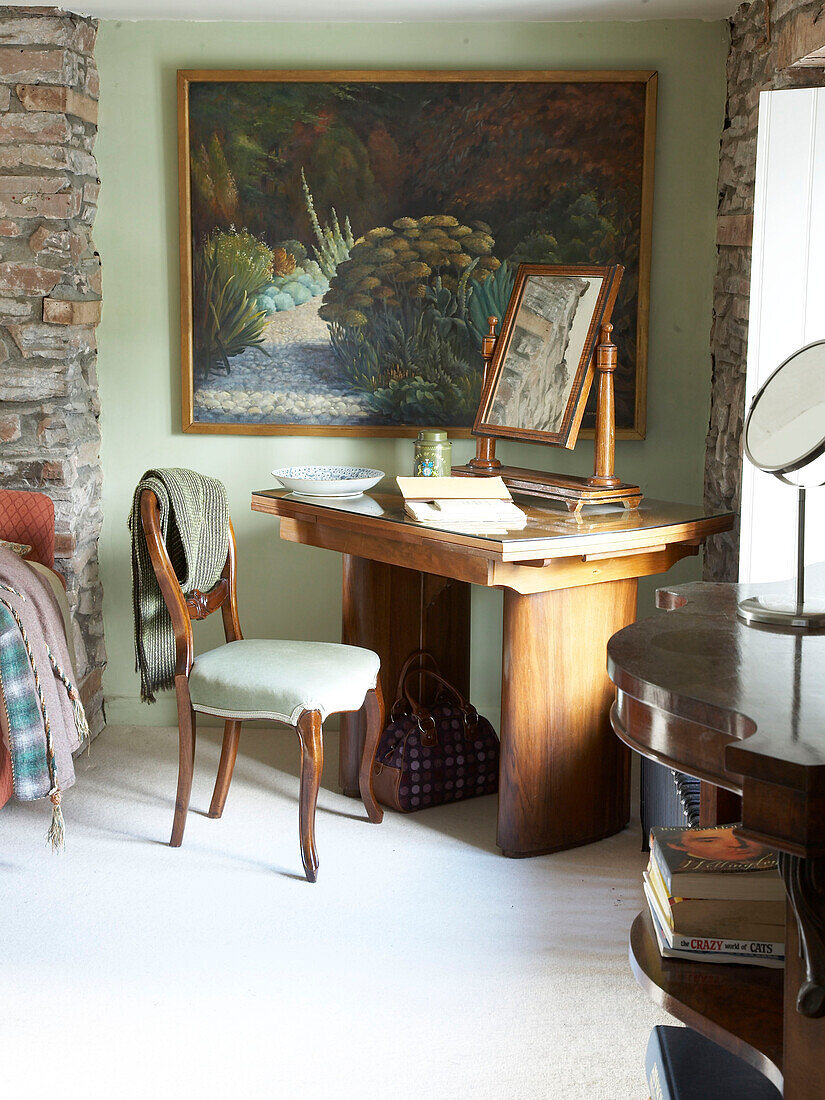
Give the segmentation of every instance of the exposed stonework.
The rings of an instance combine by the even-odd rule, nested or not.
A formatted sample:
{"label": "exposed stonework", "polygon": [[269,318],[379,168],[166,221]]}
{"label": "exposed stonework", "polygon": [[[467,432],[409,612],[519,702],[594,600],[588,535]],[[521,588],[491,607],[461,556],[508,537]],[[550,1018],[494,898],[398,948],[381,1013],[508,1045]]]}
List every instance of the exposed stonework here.
{"label": "exposed stonework", "polygon": [[46,491],[55,502],[57,567],[65,577],[74,622],[79,678],[93,732],[100,730],[103,720],[101,678],[105,659],[97,546],[101,525],[99,443],[95,326],[100,318],[100,263],[91,238],[99,187],[93,149],[96,135],[98,79],[93,55],[96,21],[53,8],[0,8],[0,484]]}
{"label": "exposed stonework", "polygon": [[[794,64],[825,45],[825,21],[821,1],[778,0],[773,4],[769,36],[766,32],[764,0],[756,0],[739,8],[731,21],[731,44],[727,67],[728,98],[725,124],[721,144],[717,232],[718,262],[714,293],[714,318],[711,339],[713,374],[710,420],[705,465],[705,500],[708,508],[739,510],[740,498],[751,257],[759,93],[767,89],[825,85],[825,69]],[[738,525],[733,532],[710,540],[705,557],[705,578],[719,580],[737,580],[739,534]]]}

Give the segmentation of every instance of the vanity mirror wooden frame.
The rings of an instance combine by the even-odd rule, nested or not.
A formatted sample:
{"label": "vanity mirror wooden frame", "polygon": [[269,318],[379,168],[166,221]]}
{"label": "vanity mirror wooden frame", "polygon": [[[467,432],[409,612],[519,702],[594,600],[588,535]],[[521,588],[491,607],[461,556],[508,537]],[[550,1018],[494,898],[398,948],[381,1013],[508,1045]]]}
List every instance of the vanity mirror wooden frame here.
{"label": "vanity mirror wooden frame", "polygon": [[[522,265],[507,308],[501,334],[496,336],[498,317],[488,316],[488,331],[482,342],[482,356],[485,362],[484,383],[479,411],[473,433],[476,437],[476,455],[468,464],[452,468],[455,476],[500,476],[510,490],[560,501],[576,514],[586,505],[616,504],[628,509],[637,509],[644,495],[638,485],[621,481],[614,469],[616,435],[614,377],[618,363],[617,348],[612,339],[611,313],[624,270],[621,265],[589,266]],[[547,276],[568,280],[586,275],[601,279],[597,297],[590,301],[574,341],[574,319],[567,317],[568,330],[561,362],[572,343],[578,365],[569,387],[564,410],[557,431],[489,423],[490,413],[507,367],[507,356],[518,327],[531,278]],[[509,438],[574,448],[589,392],[595,373],[598,378],[593,475],[587,478],[502,465],[495,455],[497,438]],[[551,338],[554,320],[532,311],[533,336]],[[536,344],[525,339],[524,355],[528,370],[537,356]],[[534,395],[540,398],[547,390],[546,374],[539,370]],[[569,308],[574,303],[576,288],[566,287]],[[579,288],[582,301],[587,288]]]}
{"label": "vanity mirror wooden frame", "polygon": [[[602,325],[609,322],[624,270],[621,265],[555,265],[521,264],[518,269],[513,291],[500,329],[473,430],[474,434],[549,444],[574,449],[593,379],[595,350]],[[552,393],[557,392],[557,401],[552,405]],[[507,423],[518,418],[522,423]],[[536,385],[530,386],[530,374]],[[546,403],[538,409],[538,400]],[[561,334],[561,347],[556,338]]]}

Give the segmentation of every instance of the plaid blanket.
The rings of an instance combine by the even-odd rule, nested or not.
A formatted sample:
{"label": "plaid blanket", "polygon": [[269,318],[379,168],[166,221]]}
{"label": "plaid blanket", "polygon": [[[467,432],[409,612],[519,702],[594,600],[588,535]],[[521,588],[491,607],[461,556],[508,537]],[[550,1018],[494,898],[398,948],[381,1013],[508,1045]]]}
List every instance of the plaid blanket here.
{"label": "plaid blanket", "polygon": [[[0,604],[0,676],[5,714],[8,726],[14,790],[17,797],[23,800],[34,800],[48,795],[52,787],[48,764],[42,719],[31,664],[18,626],[12,614],[4,605]],[[66,786],[72,781],[66,776]]]}
{"label": "plaid blanket", "polygon": [[196,589],[207,592],[219,581],[228,553],[229,517],[226,490],[220,481],[187,469],[170,468],[147,470],[135,490],[128,525],[130,531],[136,668],[141,677],[141,699],[153,703],[157,691],[174,687],[176,658],[174,629],[152,566],[140,516],[140,496],[145,489],[150,489],[158,499],[160,528],[172,566],[186,596]]}
{"label": "plaid blanket", "polygon": [[61,610],[48,581],[16,555],[0,549],[0,729],[8,743],[12,765],[14,792],[22,801],[50,796],[54,808],[49,837],[55,846],[62,845],[63,823],[60,807],[60,793],[75,782],[72,754],[89,732],[79,694],[73,682],[74,672],[66,640]]}

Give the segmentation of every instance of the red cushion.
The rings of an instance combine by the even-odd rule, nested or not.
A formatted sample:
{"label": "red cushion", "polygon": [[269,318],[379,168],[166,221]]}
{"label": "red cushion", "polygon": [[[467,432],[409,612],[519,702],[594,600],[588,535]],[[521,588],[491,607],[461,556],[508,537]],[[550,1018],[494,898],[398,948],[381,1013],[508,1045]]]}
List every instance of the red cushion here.
{"label": "red cushion", "polygon": [[45,493],[18,490],[0,489],[0,539],[32,545],[32,550],[26,557],[50,568],[54,568],[55,528],[54,503]]}

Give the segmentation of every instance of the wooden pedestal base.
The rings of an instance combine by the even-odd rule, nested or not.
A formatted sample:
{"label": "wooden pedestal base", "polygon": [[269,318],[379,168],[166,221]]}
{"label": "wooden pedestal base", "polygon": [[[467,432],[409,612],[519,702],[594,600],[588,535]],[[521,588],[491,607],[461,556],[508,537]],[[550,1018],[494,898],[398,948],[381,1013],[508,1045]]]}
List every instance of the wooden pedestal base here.
{"label": "wooden pedestal base", "polygon": [[604,652],[612,633],[635,620],[637,587],[635,578],[528,595],[505,590],[499,809],[497,842],[505,855],[519,857],[542,854],[586,844],[619,832],[630,817],[630,752],[613,737],[609,714],[615,691],[605,669]]}
{"label": "wooden pedestal base", "polygon": [[545,473],[523,468],[505,466],[491,467],[487,470],[482,470],[470,464],[452,468],[452,475],[461,477],[500,476],[511,492],[562,501],[571,513],[577,513],[585,506],[608,504],[622,504],[625,508],[636,509],[644,497],[639,486],[617,481],[617,485],[605,487],[591,484],[591,479],[572,475]]}
{"label": "wooden pedestal base", "polygon": [[[618,832],[629,820],[629,752],[611,732],[609,712],[614,692],[605,670],[604,653],[609,636],[635,619],[637,582],[633,578],[526,595],[505,588],[498,845],[508,857],[525,857],[583,845]],[[421,572],[344,555],[343,642],[373,649],[381,656],[381,682],[388,708],[394,698],[400,666],[412,650],[425,647],[435,655],[445,675],[465,694],[469,694],[470,585]],[[365,730],[362,714],[341,714],[340,784],[344,793],[358,798],[358,774]]]}

